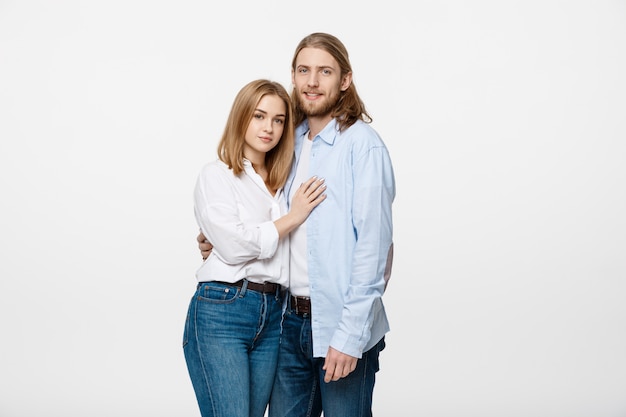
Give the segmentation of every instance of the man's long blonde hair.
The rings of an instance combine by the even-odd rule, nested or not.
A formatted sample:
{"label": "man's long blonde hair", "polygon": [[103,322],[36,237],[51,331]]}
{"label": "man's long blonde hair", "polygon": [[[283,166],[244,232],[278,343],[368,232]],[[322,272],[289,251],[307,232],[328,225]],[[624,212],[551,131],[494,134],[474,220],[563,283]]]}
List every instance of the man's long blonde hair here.
{"label": "man's long blonde hair", "polygon": [[[296,48],[292,61],[292,71],[296,71],[296,63],[297,57],[301,50],[305,48],[314,48],[323,50],[327,52],[336,60],[339,65],[341,78],[352,71],[351,65],[346,47],[339,39],[332,35],[325,33],[317,32],[309,35],[302,39]],[[340,98],[331,112],[332,117],[337,119],[339,130],[342,131],[354,124],[359,119],[367,123],[372,122],[372,118],[368,113],[362,100],[357,92],[354,82],[351,83],[347,90],[340,92]],[[294,124],[297,126],[304,121],[307,117],[303,110],[299,107],[297,98],[293,96],[294,110]],[[294,87],[292,93],[294,96],[297,92]]]}

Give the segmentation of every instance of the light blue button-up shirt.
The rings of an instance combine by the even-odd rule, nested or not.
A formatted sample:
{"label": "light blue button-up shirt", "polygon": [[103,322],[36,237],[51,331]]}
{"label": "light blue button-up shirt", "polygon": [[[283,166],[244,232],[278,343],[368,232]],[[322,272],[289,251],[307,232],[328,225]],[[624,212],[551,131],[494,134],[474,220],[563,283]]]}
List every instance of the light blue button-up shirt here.
{"label": "light blue button-up shirt", "polygon": [[[359,357],[374,345],[390,330],[382,299],[385,287],[384,273],[392,242],[392,205],[395,195],[395,178],[388,150],[379,135],[369,124],[359,121],[343,132],[338,132],[336,121],[332,120],[313,140],[310,158],[309,176],[315,175],[325,179],[327,199],[312,211],[307,220],[307,262],[312,312],[311,318],[314,356],[325,357],[329,346],[349,355]],[[290,187],[299,185],[293,183],[300,151],[308,130],[307,121],[296,128],[295,165],[285,187],[286,195],[290,195]]]}

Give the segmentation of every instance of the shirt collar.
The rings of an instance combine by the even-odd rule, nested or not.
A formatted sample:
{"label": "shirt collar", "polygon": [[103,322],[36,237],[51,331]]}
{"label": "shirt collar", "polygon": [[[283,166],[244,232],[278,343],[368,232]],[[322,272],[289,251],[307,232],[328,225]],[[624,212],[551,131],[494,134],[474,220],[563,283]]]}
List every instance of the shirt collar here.
{"label": "shirt collar", "polygon": [[256,173],[250,160],[243,158],[243,163],[244,171],[248,173],[248,174],[252,173]]}
{"label": "shirt collar", "polygon": [[[339,133],[336,120],[334,117],[322,130],[318,135],[322,140],[330,145],[333,144],[336,138]],[[296,129],[296,136],[299,137],[305,134],[309,129],[308,119],[305,119]]]}

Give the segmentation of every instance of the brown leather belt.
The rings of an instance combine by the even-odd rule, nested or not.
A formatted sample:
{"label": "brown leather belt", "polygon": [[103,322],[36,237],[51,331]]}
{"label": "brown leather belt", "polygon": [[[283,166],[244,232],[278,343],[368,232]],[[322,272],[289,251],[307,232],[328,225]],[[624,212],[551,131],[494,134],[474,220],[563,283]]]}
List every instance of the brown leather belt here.
{"label": "brown leather belt", "polygon": [[311,308],[310,297],[296,296],[291,295],[290,297],[291,307],[294,312],[298,315],[311,314]]}
{"label": "brown leather belt", "polygon": [[[272,294],[276,293],[282,288],[280,284],[266,282],[261,284],[252,282],[247,280],[247,289],[252,290],[266,294]],[[238,281],[233,283],[218,281],[212,281],[219,283],[230,286],[234,286],[242,289],[244,283],[244,279]]]}

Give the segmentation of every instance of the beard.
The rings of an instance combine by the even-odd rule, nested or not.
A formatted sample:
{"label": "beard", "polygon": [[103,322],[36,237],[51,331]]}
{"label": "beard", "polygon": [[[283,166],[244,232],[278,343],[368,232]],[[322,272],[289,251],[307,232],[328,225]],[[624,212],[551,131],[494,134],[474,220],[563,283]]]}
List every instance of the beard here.
{"label": "beard", "polygon": [[301,94],[295,94],[295,101],[296,107],[302,111],[307,117],[323,117],[329,115],[335,107],[340,98],[338,92],[331,95],[325,95],[323,100],[312,102],[304,100]]}

